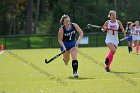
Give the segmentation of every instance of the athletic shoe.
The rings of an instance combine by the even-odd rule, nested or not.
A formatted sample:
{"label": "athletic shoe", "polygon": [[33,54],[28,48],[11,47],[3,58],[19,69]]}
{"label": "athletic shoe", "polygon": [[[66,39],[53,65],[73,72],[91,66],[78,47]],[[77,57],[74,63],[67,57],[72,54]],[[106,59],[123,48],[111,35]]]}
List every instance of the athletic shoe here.
{"label": "athletic shoe", "polygon": [[78,78],[78,75],[76,71],[73,75],[75,77],[73,78]]}
{"label": "athletic shoe", "polygon": [[68,65],[68,61],[67,63],[63,58],[63,60],[66,66]]}
{"label": "athletic shoe", "polygon": [[107,67],[105,68],[106,72],[111,72],[109,68],[110,67]]}

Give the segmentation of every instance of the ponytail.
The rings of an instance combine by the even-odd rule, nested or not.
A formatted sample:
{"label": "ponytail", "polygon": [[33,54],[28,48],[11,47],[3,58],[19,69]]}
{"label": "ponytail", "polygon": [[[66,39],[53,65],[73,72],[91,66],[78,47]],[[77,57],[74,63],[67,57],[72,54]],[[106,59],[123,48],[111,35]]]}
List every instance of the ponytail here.
{"label": "ponytail", "polygon": [[69,16],[64,14],[61,18],[60,20],[60,24],[63,25],[65,25],[63,23],[65,18],[69,18]]}

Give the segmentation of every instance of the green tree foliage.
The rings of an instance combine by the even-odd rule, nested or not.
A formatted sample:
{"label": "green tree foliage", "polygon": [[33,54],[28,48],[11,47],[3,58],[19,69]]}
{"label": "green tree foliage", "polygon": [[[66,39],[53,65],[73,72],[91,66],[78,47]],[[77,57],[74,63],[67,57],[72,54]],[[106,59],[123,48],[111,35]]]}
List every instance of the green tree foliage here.
{"label": "green tree foliage", "polygon": [[[38,4],[38,0],[32,0],[32,26],[33,26],[31,30],[34,34],[55,34],[57,33],[60,26],[59,21],[62,15],[67,13],[70,17],[72,22],[76,22],[85,32],[92,32],[93,30],[98,31],[100,30],[98,29],[88,29],[87,26],[88,23],[98,25],[103,25],[103,23],[107,20],[108,20],[107,16],[109,11],[112,10],[116,10],[117,12],[117,18],[122,21],[125,27],[127,21],[133,21],[133,22],[140,19],[139,14],[140,16],[140,8],[138,8],[140,3],[140,0],[41,0]],[[27,24],[28,26],[27,19],[27,1],[29,0],[0,0],[0,35],[22,34],[26,34]]]}
{"label": "green tree foliage", "polygon": [[[1,0],[0,3],[0,34],[5,35],[10,34],[11,32],[15,34],[18,34],[18,29],[23,26],[23,24],[22,22],[24,22],[24,20],[22,20],[22,17],[25,17],[24,14],[26,2],[25,1],[27,0]],[[20,22],[21,24],[22,26],[20,26]],[[19,17],[21,17],[21,18],[20,20]]]}

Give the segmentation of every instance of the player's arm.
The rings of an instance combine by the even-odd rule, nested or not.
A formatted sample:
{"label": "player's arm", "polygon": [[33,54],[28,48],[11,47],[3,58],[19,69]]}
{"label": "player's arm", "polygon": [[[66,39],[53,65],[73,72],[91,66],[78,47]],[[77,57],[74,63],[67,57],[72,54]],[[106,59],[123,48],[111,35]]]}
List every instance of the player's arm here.
{"label": "player's arm", "polygon": [[126,34],[129,34],[131,32],[128,32],[128,27],[125,28]]}
{"label": "player's arm", "polygon": [[131,35],[134,35],[134,27],[132,27],[131,31]]}
{"label": "player's arm", "polygon": [[126,37],[126,32],[121,22],[121,21],[118,20],[118,21],[120,28],[124,34],[124,37]]}
{"label": "player's arm", "polygon": [[79,33],[79,37],[76,43],[76,44],[80,44],[80,40],[81,40],[83,36],[83,32],[79,26],[75,23],[73,23],[74,26],[77,32]]}
{"label": "player's arm", "polygon": [[104,32],[107,31],[108,27],[108,22],[107,20],[104,24],[102,29],[100,29]]}
{"label": "player's arm", "polygon": [[128,31],[128,27],[127,26],[125,30]]}
{"label": "player's arm", "polygon": [[65,45],[64,44],[62,40],[63,38],[63,33],[64,33],[62,28],[60,28],[58,32],[58,41],[61,46],[62,46],[65,51],[66,51]]}

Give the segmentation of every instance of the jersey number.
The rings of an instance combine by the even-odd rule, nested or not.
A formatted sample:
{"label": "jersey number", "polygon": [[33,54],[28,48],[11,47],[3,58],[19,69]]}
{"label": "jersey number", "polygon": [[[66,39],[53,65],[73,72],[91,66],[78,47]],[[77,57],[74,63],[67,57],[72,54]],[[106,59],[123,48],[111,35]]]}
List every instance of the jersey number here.
{"label": "jersey number", "polygon": [[69,37],[69,40],[71,40],[72,36],[71,34]]}

